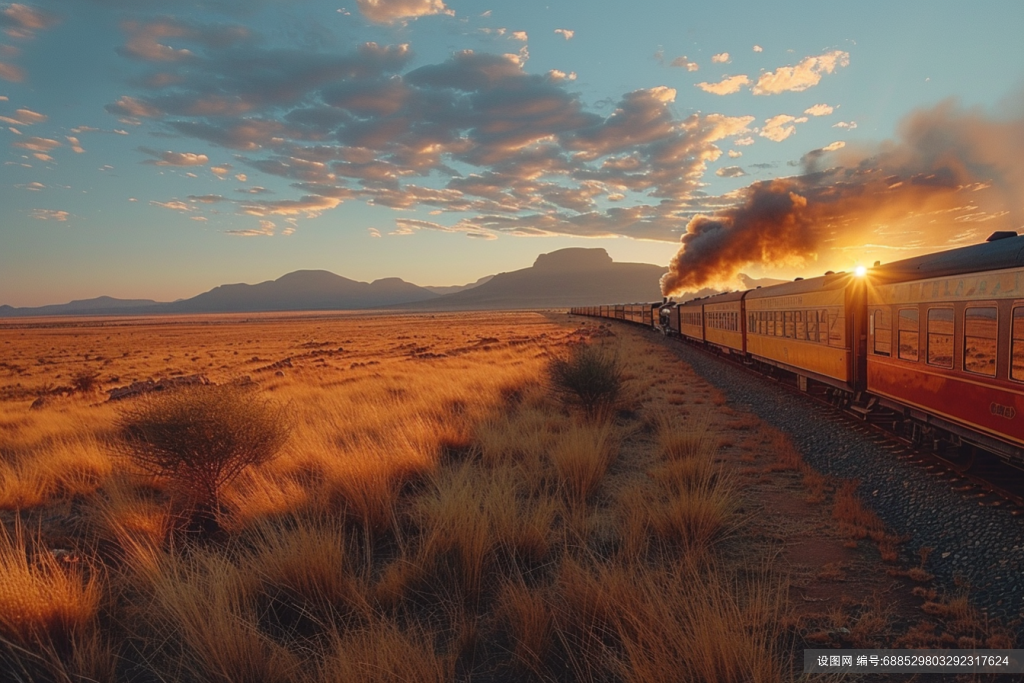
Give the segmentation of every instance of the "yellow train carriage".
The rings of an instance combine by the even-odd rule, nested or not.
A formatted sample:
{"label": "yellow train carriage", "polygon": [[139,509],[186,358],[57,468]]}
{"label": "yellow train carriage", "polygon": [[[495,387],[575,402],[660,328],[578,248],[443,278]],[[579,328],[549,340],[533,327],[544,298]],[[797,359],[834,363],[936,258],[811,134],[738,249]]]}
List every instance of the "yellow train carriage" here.
{"label": "yellow train carriage", "polygon": [[681,336],[695,340],[704,341],[703,299],[695,299],[678,305],[675,312],[678,317],[678,331]]}
{"label": "yellow train carriage", "polygon": [[705,334],[706,341],[730,353],[745,353],[744,332],[745,323],[743,313],[743,301],[746,291],[729,293],[713,296],[703,300],[703,310]]}
{"label": "yellow train carriage", "polygon": [[861,335],[857,332],[864,324],[856,312],[863,306],[865,285],[863,279],[851,274],[838,273],[748,291],[744,300],[746,317],[746,350],[749,355],[767,363],[781,367],[802,376],[847,389],[862,389],[864,370],[855,359],[853,343]]}

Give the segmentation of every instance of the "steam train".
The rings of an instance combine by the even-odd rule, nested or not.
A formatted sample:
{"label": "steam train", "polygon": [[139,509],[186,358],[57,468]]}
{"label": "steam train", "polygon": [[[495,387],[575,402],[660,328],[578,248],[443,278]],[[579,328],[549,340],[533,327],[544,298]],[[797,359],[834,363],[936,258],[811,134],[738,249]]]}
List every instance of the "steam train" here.
{"label": "steam train", "polygon": [[632,322],[701,345],[770,374],[793,381],[801,390],[817,393],[865,419],[889,423],[915,441],[942,448],[954,447],[971,455],[982,449],[1018,467],[1024,467],[1024,237],[1012,232],[996,232],[983,243],[849,272],[828,272],[823,276],[685,301],[577,307],[570,313]]}

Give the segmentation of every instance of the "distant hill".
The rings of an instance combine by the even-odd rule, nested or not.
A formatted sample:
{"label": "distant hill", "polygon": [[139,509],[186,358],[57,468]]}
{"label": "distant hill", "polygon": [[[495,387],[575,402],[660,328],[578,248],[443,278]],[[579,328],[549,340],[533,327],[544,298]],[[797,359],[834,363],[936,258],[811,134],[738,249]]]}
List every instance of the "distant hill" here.
{"label": "distant hill", "polygon": [[450,294],[470,289],[490,281],[495,275],[489,275],[481,278],[474,282],[465,285],[445,286],[423,286],[424,289],[439,295],[443,295]]}
{"label": "distant hill", "polygon": [[437,298],[437,294],[397,278],[378,279],[371,283],[359,282],[322,270],[300,270],[285,275],[278,279],[253,285],[245,284],[223,285],[192,298],[160,306],[160,313],[205,313],[316,310],[343,310],[377,308],[396,304],[421,301]]}
{"label": "distant hill", "polygon": [[156,301],[145,299],[118,299],[106,296],[82,300],[76,300],[66,304],[57,304],[34,307],[15,308],[8,305],[0,305],[0,317],[52,316],[69,315],[131,315],[159,305]]}
{"label": "distant hill", "polygon": [[[398,308],[406,310],[468,310],[550,308],[617,303],[657,301],[661,299],[659,280],[666,268],[650,264],[615,263],[603,248],[569,248],[539,255],[531,267],[482,278],[467,285],[443,287],[421,287],[397,278],[384,278],[369,283],[352,280],[324,270],[302,270],[289,273],[275,280],[254,284],[233,284],[223,285],[188,299],[162,303],[146,299],[118,299],[106,296],[63,304],[21,308],[0,305],[0,317],[81,315],[140,315],[321,310],[351,310],[385,308]],[[765,278],[758,280],[739,275],[749,288],[782,282]],[[719,292],[707,289],[681,297],[687,299]]]}
{"label": "distant hill", "polygon": [[471,289],[450,294],[427,301],[399,305],[394,308],[417,310],[476,310],[530,308],[550,308],[599,304],[613,302],[657,301],[661,299],[659,280],[666,270],[663,266],[633,263],[615,263],[603,248],[568,248],[538,256],[532,267],[496,275],[490,280]]}

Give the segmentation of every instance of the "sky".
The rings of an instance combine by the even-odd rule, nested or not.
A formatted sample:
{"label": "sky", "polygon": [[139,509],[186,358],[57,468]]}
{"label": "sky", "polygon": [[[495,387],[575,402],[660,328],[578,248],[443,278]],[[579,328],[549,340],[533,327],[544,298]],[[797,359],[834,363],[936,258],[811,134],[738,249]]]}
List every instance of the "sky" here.
{"label": "sky", "polygon": [[734,282],[739,271],[757,277],[809,276],[980,241],[995,229],[1020,229],[1024,222],[1024,53],[1019,36],[1024,6],[1019,0],[837,3],[735,1],[730,3],[434,0],[42,0],[0,5],[0,305],[33,306],[101,296],[175,300],[227,283],[265,281],[299,269],[324,269],[361,281],[397,276],[420,285],[453,285],[531,265],[538,254],[569,246],[604,247],[615,260],[673,265],[668,290]]}

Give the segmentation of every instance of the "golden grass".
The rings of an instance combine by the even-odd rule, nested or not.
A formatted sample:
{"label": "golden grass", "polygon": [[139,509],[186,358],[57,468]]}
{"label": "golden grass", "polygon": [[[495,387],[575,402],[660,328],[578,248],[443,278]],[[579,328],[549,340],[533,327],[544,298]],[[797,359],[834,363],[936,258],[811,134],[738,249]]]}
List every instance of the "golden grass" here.
{"label": "golden grass", "polygon": [[[0,507],[47,510],[60,504],[80,512],[83,547],[96,548],[78,567],[53,569],[51,554],[27,554],[21,540],[0,547],[0,585],[30,586],[9,594],[54,611],[52,616],[13,604],[20,621],[0,634],[73,632],[80,663],[47,654],[39,639],[25,640],[20,661],[59,661],[66,672],[91,671],[101,680],[125,680],[134,675],[186,681],[452,681],[493,675],[511,680],[597,681],[697,680],[778,680],[784,678],[778,628],[786,587],[769,572],[739,572],[718,550],[741,525],[735,480],[718,460],[722,437],[712,429],[708,409],[663,409],[669,397],[701,403],[680,381],[662,375],[663,363],[640,336],[601,329],[574,330],[535,313],[425,317],[269,318],[257,324],[219,317],[199,326],[181,321],[126,322],[117,336],[102,327],[39,330],[36,346],[19,340],[11,357],[28,392],[97,371],[101,389],[150,376],[203,372],[219,384],[246,374],[287,413],[293,434],[277,459],[245,470],[223,492],[219,514],[224,537],[196,541],[175,531],[169,491],[108,455],[118,406],[100,402],[103,395],[76,393],[30,413],[31,394],[10,386],[0,409]],[[597,336],[622,360],[625,385],[616,409],[584,422],[560,404],[541,380],[549,359],[569,342]],[[28,629],[24,623],[71,624]],[[106,632],[96,630],[101,604]]]}
{"label": "golden grass", "polygon": [[0,636],[18,645],[66,648],[94,628],[101,599],[101,590],[96,568],[86,566],[87,562],[76,556],[60,558],[39,539],[30,545],[19,525],[14,534],[0,527]]}

